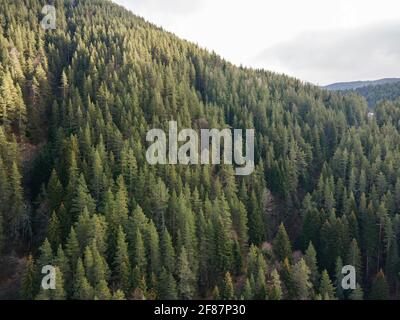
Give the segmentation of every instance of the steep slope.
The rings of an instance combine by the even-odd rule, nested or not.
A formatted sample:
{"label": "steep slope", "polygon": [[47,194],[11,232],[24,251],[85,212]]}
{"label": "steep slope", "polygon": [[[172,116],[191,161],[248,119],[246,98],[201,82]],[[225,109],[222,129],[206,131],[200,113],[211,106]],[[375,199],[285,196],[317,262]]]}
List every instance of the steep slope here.
{"label": "steep slope", "polygon": [[[375,119],[368,120],[366,102],[357,95],[344,96],[323,90],[290,78],[259,70],[238,68],[220,58],[150,24],[108,1],[100,0],[56,1],[58,29],[45,31],[40,28],[42,0],[17,0],[0,3],[2,22],[0,26],[0,125],[0,231],[4,264],[14,255],[26,257],[25,271],[16,278],[22,279],[20,297],[28,299],[107,299],[112,298],[185,299],[211,297],[218,298],[299,299],[360,297],[360,293],[324,292],[318,277],[325,268],[323,282],[341,281],[335,272],[341,261],[357,266],[360,283],[368,295],[376,273],[383,267],[392,290],[397,284],[400,225],[399,126],[391,116],[395,108],[382,108]],[[231,166],[149,165],[146,160],[146,133],[153,128],[167,128],[170,119],[178,121],[180,128],[254,128],[256,132],[256,171],[249,177],[235,177]],[[57,291],[46,291],[39,288],[41,267],[49,264],[58,267]],[[311,283],[311,290],[297,290],[298,284]]]}

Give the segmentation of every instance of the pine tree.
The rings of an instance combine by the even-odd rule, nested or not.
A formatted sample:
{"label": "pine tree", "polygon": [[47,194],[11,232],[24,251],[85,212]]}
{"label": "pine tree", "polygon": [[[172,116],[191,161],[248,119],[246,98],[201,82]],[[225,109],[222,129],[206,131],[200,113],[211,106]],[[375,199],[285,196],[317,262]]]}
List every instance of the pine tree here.
{"label": "pine tree", "polygon": [[150,273],[158,274],[158,273],[160,269],[160,256],[159,241],[159,237],[155,226],[153,222],[151,221],[148,226],[148,229],[146,235],[147,250],[148,254],[147,255],[149,259],[149,273],[152,274]]}
{"label": "pine tree", "polygon": [[59,220],[55,212],[53,212],[53,214],[50,220],[48,227],[47,233],[47,237],[54,251],[55,250],[56,250],[61,242],[61,229]]}
{"label": "pine tree", "polygon": [[335,289],[330,279],[327,271],[325,269],[322,273],[320,285],[319,289],[319,293],[321,296],[323,300],[334,300],[335,298]]}
{"label": "pine tree", "polygon": [[161,271],[158,283],[158,298],[162,300],[175,300],[178,298],[176,281],[175,280],[172,274],[164,267],[163,267]]}
{"label": "pine tree", "polygon": [[220,290],[219,290],[218,286],[215,286],[212,293],[213,300],[221,300]]}
{"label": "pine tree", "polygon": [[363,300],[364,296],[364,293],[362,288],[361,285],[357,284],[356,287],[356,289],[352,291],[349,297],[350,300]]}
{"label": "pine tree", "polygon": [[57,248],[57,253],[54,260],[54,265],[58,267],[60,270],[63,276],[64,281],[64,285],[66,293],[68,293],[71,289],[71,275],[72,277],[70,265],[68,259],[65,254],[61,246],[61,245]]}
{"label": "pine tree", "polygon": [[37,280],[37,274],[36,269],[34,263],[33,257],[30,255],[27,260],[27,261],[24,274],[22,279],[21,286],[22,286],[21,291],[21,297],[26,300],[33,300],[36,295],[38,289]]}
{"label": "pine tree", "polygon": [[282,294],[281,282],[279,274],[276,269],[272,269],[274,270],[271,273],[271,279],[269,287],[269,291],[268,295],[269,299],[274,300],[281,300],[282,298],[283,292]]}
{"label": "pine tree", "polygon": [[342,271],[343,267],[343,263],[341,257],[338,257],[336,261],[335,274],[335,279],[336,295],[340,300],[344,299],[344,293],[342,285],[343,275]]}
{"label": "pine tree", "polygon": [[261,266],[259,266],[258,271],[255,278],[256,282],[255,287],[255,298],[261,300],[266,299],[267,297],[267,288],[265,271],[265,267]]}
{"label": "pine tree", "polygon": [[80,300],[92,300],[94,297],[94,291],[86,277],[84,267],[81,259],[79,258],[74,276],[73,293],[73,299]]}
{"label": "pine tree", "polygon": [[285,291],[285,298],[290,299],[295,299],[296,295],[296,289],[294,280],[293,275],[292,268],[287,257],[283,262],[283,264],[281,272],[281,278],[284,285]]}
{"label": "pine tree", "polygon": [[229,272],[227,272],[224,279],[223,283],[222,283],[220,296],[222,300],[233,300],[234,298],[234,291],[233,282],[231,276]]}
{"label": "pine tree", "polygon": [[122,289],[127,295],[130,289],[130,269],[131,271],[130,261],[128,253],[128,246],[126,242],[126,237],[123,231],[122,227],[120,227],[118,232],[117,243],[117,251],[115,255],[114,262],[115,268],[116,280],[118,287]]}
{"label": "pine tree", "polygon": [[105,280],[101,280],[97,285],[95,289],[95,299],[102,300],[111,300],[112,296]]}
{"label": "pine tree", "polygon": [[126,300],[125,296],[123,292],[124,291],[118,290],[113,293],[111,301],[112,300],[120,300],[118,301]]}
{"label": "pine tree", "polygon": [[10,220],[11,227],[14,237],[18,238],[22,220],[25,211],[25,207],[23,195],[23,190],[21,186],[21,182],[22,178],[17,165],[15,161],[12,166],[10,180],[10,191],[11,189],[10,203],[13,203],[9,213],[11,222]]}
{"label": "pine tree", "polygon": [[140,275],[140,278],[145,274],[147,266],[147,262],[145,249],[142,236],[138,228],[135,233],[134,241],[133,256],[133,261],[136,268]]}
{"label": "pine tree", "polygon": [[55,269],[56,279],[55,277],[55,281],[56,287],[55,285],[55,290],[51,292],[52,301],[53,300],[65,300],[66,298],[66,293],[64,289],[64,279],[63,274],[58,266]]}
{"label": "pine tree", "polygon": [[69,260],[72,266],[76,265],[80,256],[80,248],[76,233],[73,227],[72,227],[68,238],[66,244],[66,253]]}
{"label": "pine tree", "polygon": [[50,210],[51,212],[57,210],[60,206],[62,202],[63,198],[63,191],[64,191],[60,181],[57,173],[55,169],[54,169],[51,174],[50,179],[47,185],[46,189],[49,202]]}
{"label": "pine tree", "polygon": [[274,240],[274,246],[273,244],[274,252],[276,257],[279,261],[283,261],[286,258],[291,259],[292,252],[291,247],[290,241],[285,228],[283,224],[281,224],[278,230],[278,232]]}
{"label": "pine tree", "polygon": [[192,299],[195,293],[195,279],[188,260],[188,255],[185,247],[182,247],[178,262],[177,271],[179,280],[178,283],[178,288],[179,294],[181,299],[187,300]]}
{"label": "pine tree", "polygon": [[124,180],[122,176],[119,176],[117,182],[118,190],[115,196],[115,197],[114,220],[112,225],[111,226],[114,230],[118,231],[118,227],[121,225],[126,225],[126,224],[128,220],[128,196],[126,186]]}
{"label": "pine tree", "polygon": [[382,270],[380,270],[375,277],[374,281],[373,281],[369,297],[370,300],[388,300],[389,296],[389,287],[384,274]]}
{"label": "pine tree", "polygon": [[246,278],[246,281],[244,285],[243,292],[242,290],[242,295],[245,300],[249,300],[253,299],[253,292],[251,287],[250,282],[248,278]]}
{"label": "pine tree", "polygon": [[248,210],[249,214],[249,232],[250,242],[255,244],[259,244],[263,241],[265,237],[265,233],[264,222],[263,222],[261,209],[258,202],[255,192],[253,191],[250,198],[250,209]]}
{"label": "pine tree", "polygon": [[72,213],[73,217],[77,218],[83,213],[85,209],[90,213],[94,213],[96,208],[94,199],[91,196],[84,177],[81,173],[78,179],[77,184],[74,189],[74,198],[73,196],[70,212]]}
{"label": "pine tree", "polygon": [[162,236],[160,244],[160,248],[162,264],[168,272],[173,273],[175,269],[175,251],[172,243],[172,239],[167,229],[163,228]]}
{"label": "pine tree", "polygon": [[53,263],[53,252],[50,244],[47,238],[44,242],[43,244],[39,249],[40,255],[39,253],[39,257],[37,261],[37,266],[39,270],[39,274],[41,272],[42,268],[48,265],[52,265]]}
{"label": "pine tree", "polygon": [[361,253],[358,246],[357,241],[353,239],[348,250],[347,258],[346,260],[346,264],[349,265],[354,266],[356,270],[356,274],[358,279],[362,279],[363,277],[361,271],[362,266]]}
{"label": "pine tree", "polygon": [[93,257],[93,266],[91,271],[92,277],[92,285],[95,289],[101,281],[108,281],[110,273],[109,268],[107,262],[103,256],[100,253],[97,248],[95,244],[92,244],[90,247]]}
{"label": "pine tree", "polygon": [[311,272],[311,274],[310,278],[314,288],[318,287],[320,277],[317,262],[317,257],[316,252],[312,243],[311,241],[307,250],[304,258],[307,265]]}
{"label": "pine tree", "polygon": [[236,198],[231,207],[234,227],[238,235],[241,251],[243,253],[247,252],[248,246],[248,231],[249,233],[248,226],[248,221],[247,212],[245,207],[243,203],[237,199]]}
{"label": "pine tree", "polygon": [[292,271],[292,278],[295,291],[295,295],[296,299],[301,300],[306,300],[310,298],[310,289],[312,288],[312,284],[310,281],[310,270],[303,259],[302,259],[294,265]]}

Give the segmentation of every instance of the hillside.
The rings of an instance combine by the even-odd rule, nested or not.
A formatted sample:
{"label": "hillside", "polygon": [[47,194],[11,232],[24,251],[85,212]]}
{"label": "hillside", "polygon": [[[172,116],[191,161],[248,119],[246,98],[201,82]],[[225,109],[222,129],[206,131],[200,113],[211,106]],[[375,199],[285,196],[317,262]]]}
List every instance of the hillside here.
{"label": "hillside", "polygon": [[400,96],[400,82],[395,82],[397,83],[383,84],[385,85],[369,86],[357,89],[354,91],[366,98],[369,106],[373,108],[380,102],[386,100],[393,101],[397,100]]}
{"label": "hillside", "polygon": [[400,78],[387,78],[383,79],[370,81],[363,81],[345,82],[341,82],[332,84],[324,87],[324,89],[335,91],[348,90],[354,90],[366,87],[370,87],[371,88],[376,86],[387,85],[395,84],[400,82]]}
{"label": "hillside", "polygon": [[[355,94],[342,95],[265,71],[240,68],[135,16],[125,9],[105,0],[57,0],[57,29],[45,31],[39,26],[45,1],[33,0],[0,1],[0,239],[1,255],[0,289],[4,298],[41,299],[185,299],[205,298],[226,299],[327,299],[398,298],[400,222],[400,107],[390,103],[379,106],[374,119],[368,119],[366,101]],[[232,128],[255,129],[255,173],[239,178],[230,165],[149,165],[146,160],[146,133],[153,128],[168,128],[168,120],[176,120],[181,128]],[[344,292],[341,287],[341,265],[350,264],[356,267],[358,289]],[[40,289],[41,268],[47,264],[57,268],[56,290]]]}

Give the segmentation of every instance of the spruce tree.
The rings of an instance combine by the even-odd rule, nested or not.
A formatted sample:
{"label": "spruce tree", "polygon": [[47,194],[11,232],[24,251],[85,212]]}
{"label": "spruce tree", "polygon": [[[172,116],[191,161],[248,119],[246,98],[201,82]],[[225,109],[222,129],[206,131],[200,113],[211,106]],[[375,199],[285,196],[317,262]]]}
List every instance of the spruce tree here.
{"label": "spruce tree", "polygon": [[282,294],[281,282],[279,274],[276,269],[273,269],[272,273],[271,271],[271,279],[270,281],[268,295],[269,299],[274,300],[281,300],[282,298],[283,292]]}
{"label": "spruce tree", "polygon": [[178,290],[180,298],[184,300],[188,300],[193,298],[195,293],[195,279],[188,260],[188,255],[185,247],[182,247],[180,255],[178,261],[177,271],[178,277]]}
{"label": "spruce tree", "polygon": [[234,288],[232,278],[229,272],[226,273],[226,274],[223,282],[221,288],[220,296],[222,300],[233,300],[234,298]]}
{"label": "spruce tree", "polygon": [[123,231],[122,227],[120,227],[118,232],[117,243],[117,251],[115,255],[114,262],[117,286],[124,291],[126,295],[129,292],[131,284],[130,281],[130,276],[131,268],[130,261],[128,253],[128,246],[126,242],[126,237]]}
{"label": "spruce tree", "polygon": [[389,287],[384,274],[382,270],[380,270],[375,277],[372,284],[371,290],[369,294],[369,299],[372,300],[387,300],[389,297]]}
{"label": "spruce tree", "polygon": [[78,300],[90,300],[94,298],[94,291],[90,284],[85,275],[85,270],[81,259],[79,258],[76,269],[74,274],[73,287],[73,294],[72,298]]}
{"label": "spruce tree", "polygon": [[312,288],[312,284],[310,281],[310,270],[303,259],[302,259],[294,265],[292,269],[292,278],[294,289],[295,294],[295,298],[299,300],[308,300],[310,297],[310,289]]}
{"label": "spruce tree", "polygon": [[335,298],[335,289],[330,279],[327,271],[325,269],[322,273],[320,285],[319,289],[319,293],[321,296],[323,300],[334,300]]}
{"label": "spruce tree", "polygon": [[158,284],[158,298],[162,300],[175,300],[178,298],[177,289],[177,285],[175,280],[172,274],[164,267],[163,267],[160,273]]}
{"label": "spruce tree", "polygon": [[311,272],[311,274],[310,278],[314,288],[318,288],[317,287],[319,283],[319,279],[320,277],[317,262],[317,257],[316,252],[312,243],[311,241],[306,251],[306,253],[304,257],[306,263]]}
{"label": "spruce tree", "polygon": [[282,223],[279,227],[276,237],[275,236],[273,247],[276,258],[280,261],[282,261],[287,258],[291,260],[292,251],[290,241],[287,233],[285,228],[283,224]]}
{"label": "spruce tree", "polygon": [[21,297],[26,300],[33,300],[36,295],[38,288],[38,283],[37,285],[38,277],[32,255],[30,255],[27,260],[26,265],[21,284]]}

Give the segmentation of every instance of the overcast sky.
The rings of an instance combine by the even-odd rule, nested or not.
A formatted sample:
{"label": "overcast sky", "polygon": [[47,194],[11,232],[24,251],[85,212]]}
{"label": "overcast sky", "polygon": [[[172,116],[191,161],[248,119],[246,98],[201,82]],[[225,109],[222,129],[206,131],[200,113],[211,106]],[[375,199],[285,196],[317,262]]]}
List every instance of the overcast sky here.
{"label": "overcast sky", "polygon": [[216,52],[235,64],[261,68],[291,75],[306,81],[322,85],[343,81],[378,79],[388,77],[400,77],[400,0],[236,0],[113,0],[130,9],[135,13],[177,35]]}

